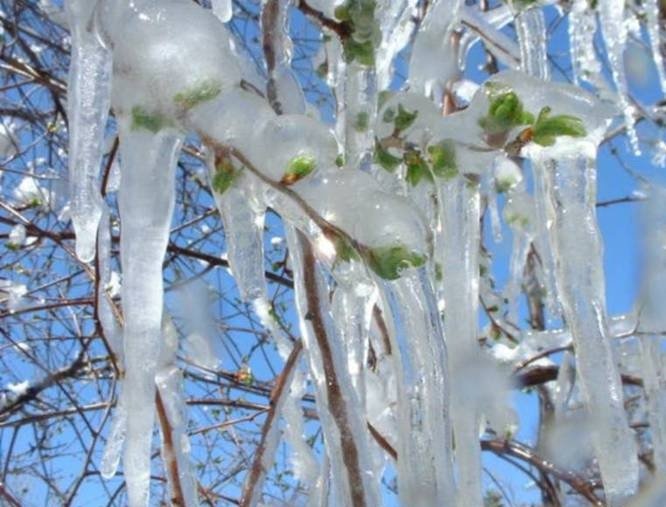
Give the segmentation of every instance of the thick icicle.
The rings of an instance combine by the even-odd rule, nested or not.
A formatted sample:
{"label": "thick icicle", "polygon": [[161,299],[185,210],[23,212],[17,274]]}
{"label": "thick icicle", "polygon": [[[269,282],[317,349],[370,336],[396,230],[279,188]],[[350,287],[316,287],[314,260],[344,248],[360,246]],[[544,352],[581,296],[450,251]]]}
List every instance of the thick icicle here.
{"label": "thick icicle", "polygon": [[624,62],[624,54],[627,37],[627,31],[624,14],[625,6],[625,0],[606,0],[599,3],[599,18],[610,65],[610,69],[617,93],[620,107],[624,115],[628,138],[635,154],[640,156],[640,149],[637,134],[635,128],[634,108],[629,99]]}
{"label": "thick icicle", "polygon": [[72,42],[72,53],[68,81],[69,171],[70,214],[76,235],[76,254],[82,261],[89,262],[94,258],[97,230],[102,211],[102,206],[97,177],[102,157],[103,142],[110,102],[110,93],[111,54],[109,50],[101,46],[96,36],[90,29],[93,11],[97,3],[90,0],[66,0],[66,6]]}
{"label": "thick icicle", "polygon": [[329,458],[335,493],[341,505],[372,507],[382,505],[378,487],[380,479],[372,474],[369,438],[363,411],[358,409],[358,399],[347,369],[346,358],[340,344],[336,342],[336,335],[328,306],[328,295],[326,283],[317,265],[312,248],[302,234],[287,225],[287,237],[294,274],[297,309],[300,317],[300,326],[313,380],[316,387],[316,397]]}
{"label": "thick icicle", "polygon": [[182,382],[182,374],[176,362],[176,356],[178,348],[178,337],[177,332],[169,316],[164,313],[163,324],[163,346],[160,353],[159,364],[155,379],[159,395],[157,409],[162,439],[162,456],[171,493],[171,498],[177,498],[183,501],[177,504],[183,507],[195,507],[199,505],[197,494],[196,480],[192,473],[189,459],[190,445],[187,433],[187,410],[183,401]]}
{"label": "thick icicle", "polygon": [[130,507],[143,507],[148,505],[151,439],[154,419],[155,379],[161,342],[161,328],[163,308],[163,289],[162,264],[168,240],[174,200],[174,181],[177,156],[181,143],[181,134],[172,130],[162,130],[154,134],[148,130],[132,128],[129,118],[120,117],[121,186],[119,192],[119,208],[122,221],[121,260],[123,271],[122,301],[125,320],[124,343],[126,370],[122,402],[128,414],[126,441],[124,455],[124,468]]}
{"label": "thick icicle", "polygon": [[662,187],[655,187],[650,194],[643,220],[644,230],[643,234],[645,251],[643,285],[643,306],[640,313],[640,321],[641,329],[654,335],[647,334],[639,337],[642,360],[641,372],[643,376],[653,453],[653,461],[658,474],[666,474],[666,365],[663,352],[664,339],[660,334],[666,327],[666,320],[664,316],[664,301],[666,282],[666,190]]}
{"label": "thick icicle", "polygon": [[551,245],[556,257],[556,281],[565,319],[573,335],[578,377],[586,402],[587,410],[595,419],[595,430],[592,437],[609,505],[620,506],[636,491],[638,480],[638,466],[635,442],[624,410],[623,387],[610,343],[605,305],[605,290],[602,265],[602,240],[597,227],[595,207],[596,188],[595,145],[586,140],[578,143],[566,142],[567,147],[554,148],[552,153],[545,149],[536,160],[538,167],[544,172],[555,217],[551,233]]}
{"label": "thick icicle", "polygon": [[458,474],[457,507],[474,507],[482,504],[481,471],[481,456],[479,444],[480,410],[469,398],[463,386],[467,381],[464,374],[466,366],[479,352],[477,338],[479,283],[480,215],[480,197],[478,184],[471,184],[461,175],[442,185],[439,196],[443,233],[441,240],[442,289],[445,303],[444,316],[444,325],[448,348],[451,378],[461,385],[451,391],[451,416],[456,448],[455,454]]}
{"label": "thick icicle", "polygon": [[408,42],[414,28],[413,18],[417,0],[401,0],[397,1],[383,0],[377,7],[379,25],[382,29],[382,41],[376,52],[376,62],[377,90],[388,90],[391,80],[391,73],[393,60],[398,53]]}
{"label": "thick icicle", "polygon": [[401,504],[417,507],[430,507],[434,505],[447,505],[455,495],[452,452],[452,436],[449,411],[449,387],[447,371],[447,356],[440,315],[437,309],[434,294],[427,277],[427,267],[405,273],[399,280],[384,283],[384,289],[397,330],[393,339],[393,353],[398,380],[398,406],[397,410],[398,428],[398,487]]}

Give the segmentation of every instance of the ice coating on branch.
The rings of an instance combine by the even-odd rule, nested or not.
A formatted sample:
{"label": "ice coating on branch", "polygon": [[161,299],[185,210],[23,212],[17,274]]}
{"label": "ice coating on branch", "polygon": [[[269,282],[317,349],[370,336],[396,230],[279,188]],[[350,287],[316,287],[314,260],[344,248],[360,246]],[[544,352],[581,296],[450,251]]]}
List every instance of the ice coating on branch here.
{"label": "ice coating on branch", "polygon": [[233,15],[233,4],[232,0],[211,0],[211,10],[220,21],[224,23],[230,21]]}
{"label": "ice coating on branch", "polygon": [[147,0],[132,2],[125,1],[114,3],[109,0],[102,0],[98,17],[102,39],[113,48],[114,73],[113,102],[117,113],[132,115],[135,126],[156,130],[172,124],[187,111],[214,98],[240,81],[240,71],[231,47],[228,32],[211,12],[185,0]]}
{"label": "ice coating on branch", "polygon": [[101,199],[98,186],[98,173],[102,157],[103,141],[110,102],[111,89],[110,84],[111,62],[111,54],[109,50],[101,46],[96,36],[91,30],[93,11],[97,3],[88,0],[67,0],[65,4],[71,33],[72,49],[68,81],[69,173],[70,214],[76,236],[76,254],[82,261],[89,262],[94,258],[98,224],[102,214]]}
{"label": "ice coating on branch", "polygon": [[656,334],[652,335],[647,334],[639,337],[641,353],[641,369],[647,401],[647,408],[653,452],[653,460],[656,470],[661,474],[666,473],[666,363],[664,359],[664,339],[660,334],[666,327],[663,308],[666,279],[666,210],[664,206],[666,194],[664,188],[655,186],[650,193],[643,218],[644,230],[644,246],[643,305],[640,313],[641,327]]}
{"label": "ice coating on branch", "polygon": [[595,208],[596,185],[595,144],[583,141],[567,143],[567,149],[544,149],[535,161],[545,174],[554,213],[554,222],[551,232],[551,247],[555,253],[557,288],[565,319],[573,335],[578,377],[588,412],[596,417],[592,439],[609,505],[622,505],[636,490],[638,482],[638,465],[634,440],[625,415],[622,384],[609,339],[608,324],[605,307],[605,290],[601,257],[602,253],[601,237],[597,227]]}
{"label": "ice coating on branch", "polygon": [[635,127],[634,108],[630,101],[624,65],[624,52],[627,39],[627,31],[624,18],[625,0],[606,0],[599,3],[599,19],[606,48],[612,76],[627,129],[627,134],[633,150],[636,155],[640,155],[640,149]]}
{"label": "ice coating on branch", "polygon": [[296,304],[299,316],[301,333],[316,391],[316,397],[328,456],[331,463],[331,470],[335,493],[342,505],[352,505],[356,507],[382,505],[378,488],[378,479],[372,472],[369,438],[363,411],[358,409],[358,397],[353,387],[352,381],[346,366],[347,361],[342,346],[337,339],[336,327],[332,319],[328,302],[328,288],[319,263],[315,260],[314,253],[302,234],[287,224],[287,240],[294,273]]}
{"label": "ice coating on branch", "polygon": [[160,353],[159,364],[155,379],[160,399],[158,410],[162,440],[162,453],[172,498],[183,498],[179,505],[186,507],[198,507],[197,486],[189,461],[190,445],[187,430],[187,408],[184,402],[184,394],[182,390],[182,373],[176,362],[176,356],[178,349],[178,334],[169,316],[165,313],[163,321],[163,346]]}
{"label": "ice coating on branch", "polygon": [[121,184],[118,195],[120,215],[122,221],[121,260],[123,271],[122,301],[125,320],[124,329],[124,342],[126,373],[122,401],[128,413],[126,442],[123,461],[130,507],[142,507],[147,505],[150,479],[150,448],[154,417],[155,379],[158,366],[158,354],[161,346],[163,298],[162,264],[168,240],[174,197],[173,185],[177,156],[181,143],[181,134],[169,129],[153,133],[144,129],[133,129],[131,118],[120,116]]}

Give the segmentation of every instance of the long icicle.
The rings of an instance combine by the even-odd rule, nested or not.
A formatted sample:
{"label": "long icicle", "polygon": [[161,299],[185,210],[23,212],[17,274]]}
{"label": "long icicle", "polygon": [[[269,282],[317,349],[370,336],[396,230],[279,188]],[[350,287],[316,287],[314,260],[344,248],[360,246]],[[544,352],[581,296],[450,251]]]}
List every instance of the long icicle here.
{"label": "long icicle", "polygon": [[120,118],[121,185],[119,192],[119,206],[123,227],[121,239],[121,260],[123,271],[122,302],[125,320],[124,343],[126,370],[122,402],[128,413],[127,432],[124,455],[124,468],[130,507],[145,507],[148,503],[150,476],[150,452],[155,411],[155,379],[161,342],[161,331],[163,308],[163,286],[162,265],[168,240],[174,201],[174,181],[177,156],[182,140],[180,132],[164,130],[154,134],[146,130],[133,130],[129,118]]}
{"label": "long icicle", "polygon": [[69,174],[70,214],[76,236],[76,254],[83,262],[89,262],[95,257],[95,244],[98,226],[102,213],[102,203],[98,183],[98,175],[103,153],[103,141],[110,104],[111,85],[110,81],[111,67],[111,54],[109,50],[101,46],[96,36],[90,29],[93,12],[96,2],[89,0],[67,0],[65,4],[71,33],[72,51],[68,82]]}
{"label": "long icicle", "polygon": [[594,446],[609,506],[621,506],[636,491],[638,480],[638,466],[635,442],[625,414],[622,383],[609,338],[605,301],[605,286],[602,265],[602,241],[596,221],[596,171],[595,162],[596,148],[586,141],[564,153],[558,153],[553,159],[545,152],[535,165],[545,173],[555,215],[554,225],[551,231],[551,247],[556,254],[556,279],[558,292],[566,321],[573,335],[578,376],[590,416],[595,418]]}

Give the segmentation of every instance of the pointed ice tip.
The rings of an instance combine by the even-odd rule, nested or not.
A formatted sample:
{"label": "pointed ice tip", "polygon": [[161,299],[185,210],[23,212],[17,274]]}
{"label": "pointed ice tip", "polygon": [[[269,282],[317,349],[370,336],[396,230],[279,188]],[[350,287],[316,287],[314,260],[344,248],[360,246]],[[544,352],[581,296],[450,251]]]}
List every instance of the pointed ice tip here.
{"label": "pointed ice tip", "polygon": [[86,263],[90,263],[95,259],[96,253],[96,239],[97,227],[91,224],[87,224],[83,227],[79,224],[74,223],[74,227],[76,240],[75,248],[76,254],[79,260]]}

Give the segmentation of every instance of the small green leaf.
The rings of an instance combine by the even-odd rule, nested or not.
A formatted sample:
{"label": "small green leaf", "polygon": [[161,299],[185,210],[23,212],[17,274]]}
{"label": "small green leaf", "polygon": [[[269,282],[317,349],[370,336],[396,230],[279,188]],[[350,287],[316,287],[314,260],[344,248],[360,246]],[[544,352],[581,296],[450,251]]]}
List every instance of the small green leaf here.
{"label": "small green leaf", "polygon": [[448,180],[452,179],[458,175],[458,171],[456,159],[455,144],[453,140],[448,139],[436,144],[428,147],[433,173],[438,177]]}
{"label": "small green leaf", "polygon": [[357,114],[355,119],[354,126],[355,130],[359,132],[363,132],[367,130],[369,125],[369,116],[368,112],[362,111]]}
{"label": "small green leaf", "polygon": [[163,128],[172,124],[169,119],[158,113],[150,114],[142,106],[134,106],[131,111],[132,119],[131,130],[137,130],[144,129],[154,133],[156,133]]}
{"label": "small green leaf", "polygon": [[400,278],[402,271],[409,268],[416,268],[425,264],[426,257],[416,252],[410,250],[402,244],[392,246],[372,248],[366,253],[366,260],[370,268],[380,277],[387,280],[395,280]]}
{"label": "small green leaf", "polygon": [[369,67],[373,67],[375,63],[374,47],[372,41],[368,40],[363,42],[359,42],[350,37],[345,40],[343,47],[343,56],[346,62],[350,63],[350,62],[355,61],[361,65]]}
{"label": "small green leaf", "polygon": [[433,174],[421,154],[418,150],[408,150],[405,154],[403,159],[407,168],[406,175],[406,180],[410,185],[415,186],[424,178],[432,182],[434,182]]}
{"label": "small green leaf", "polygon": [[491,93],[491,99],[487,115],[479,120],[479,125],[490,135],[502,134],[517,126],[530,124],[534,122],[534,116],[530,113],[524,110],[523,105],[516,93],[512,91],[508,91],[494,96]]}
{"label": "small green leaf", "polygon": [[418,116],[418,111],[408,112],[400,103],[398,106],[398,112],[394,120],[395,128],[400,131],[404,131],[410,127]]}
{"label": "small green leaf", "polygon": [[443,279],[443,271],[442,264],[436,261],[435,266],[435,278],[437,282],[441,282]]}
{"label": "small green leaf", "polygon": [[338,154],[335,160],[335,165],[338,167],[343,167],[345,163],[344,156],[343,154]]}
{"label": "small green leaf", "polygon": [[212,79],[208,79],[190,88],[178,93],[174,97],[174,102],[179,106],[185,109],[190,109],[204,102],[211,100],[221,93],[222,87],[220,82]]}
{"label": "small green leaf", "polygon": [[[377,101],[378,109],[381,109],[388,100],[392,97],[394,93],[392,91],[388,90],[382,90],[382,91],[378,93],[378,99]],[[389,122],[391,121],[393,120],[389,120]]]}
{"label": "small green leaf", "polygon": [[399,166],[401,162],[401,158],[395,156],[391,154],[388,150],[384,148],[377,139],[375,145],[374,161],[378,164],[384,169],[389,172],[393,172]]}
{"label": "small green leaf", "polygon": [[216,166],[216,170],[212,180],[212,186],[214,191],[221,195],[225,193],[230,188],[234,181],[237,173],[232,163],[227,159],[223,159],[223,161]]}
{"label": "small green leaf", "polygon": [[351,18],[349,8],[347,3],[335,7],[334,12],[334,16],[337,20],[344,21],[350,21]]}
{"label": "small green leaf", "polygon": [[587,133],[581,118],[569,115],[562,115],[550,116],[551,109],[545,106],[540,112],[536,122],[533,128],[533,141],[542,146],[551,146],[555,143],[557,136],[585,137]]}
{"label": "small green leaf", "polygon": [[383,116],[382,117],[382,121],[386,123],[390,123],[394,122],[396,114],[396,113],[395,109],[391,108],[387,108],[384,112]]}
{"label": "small green leaf", "polygon": [[290,160],[286,171],[280,182],[285,185],[289,185],[293,184],[312,173],[316,166],[316,160],[313,156],[305,154],[297,156]]}

